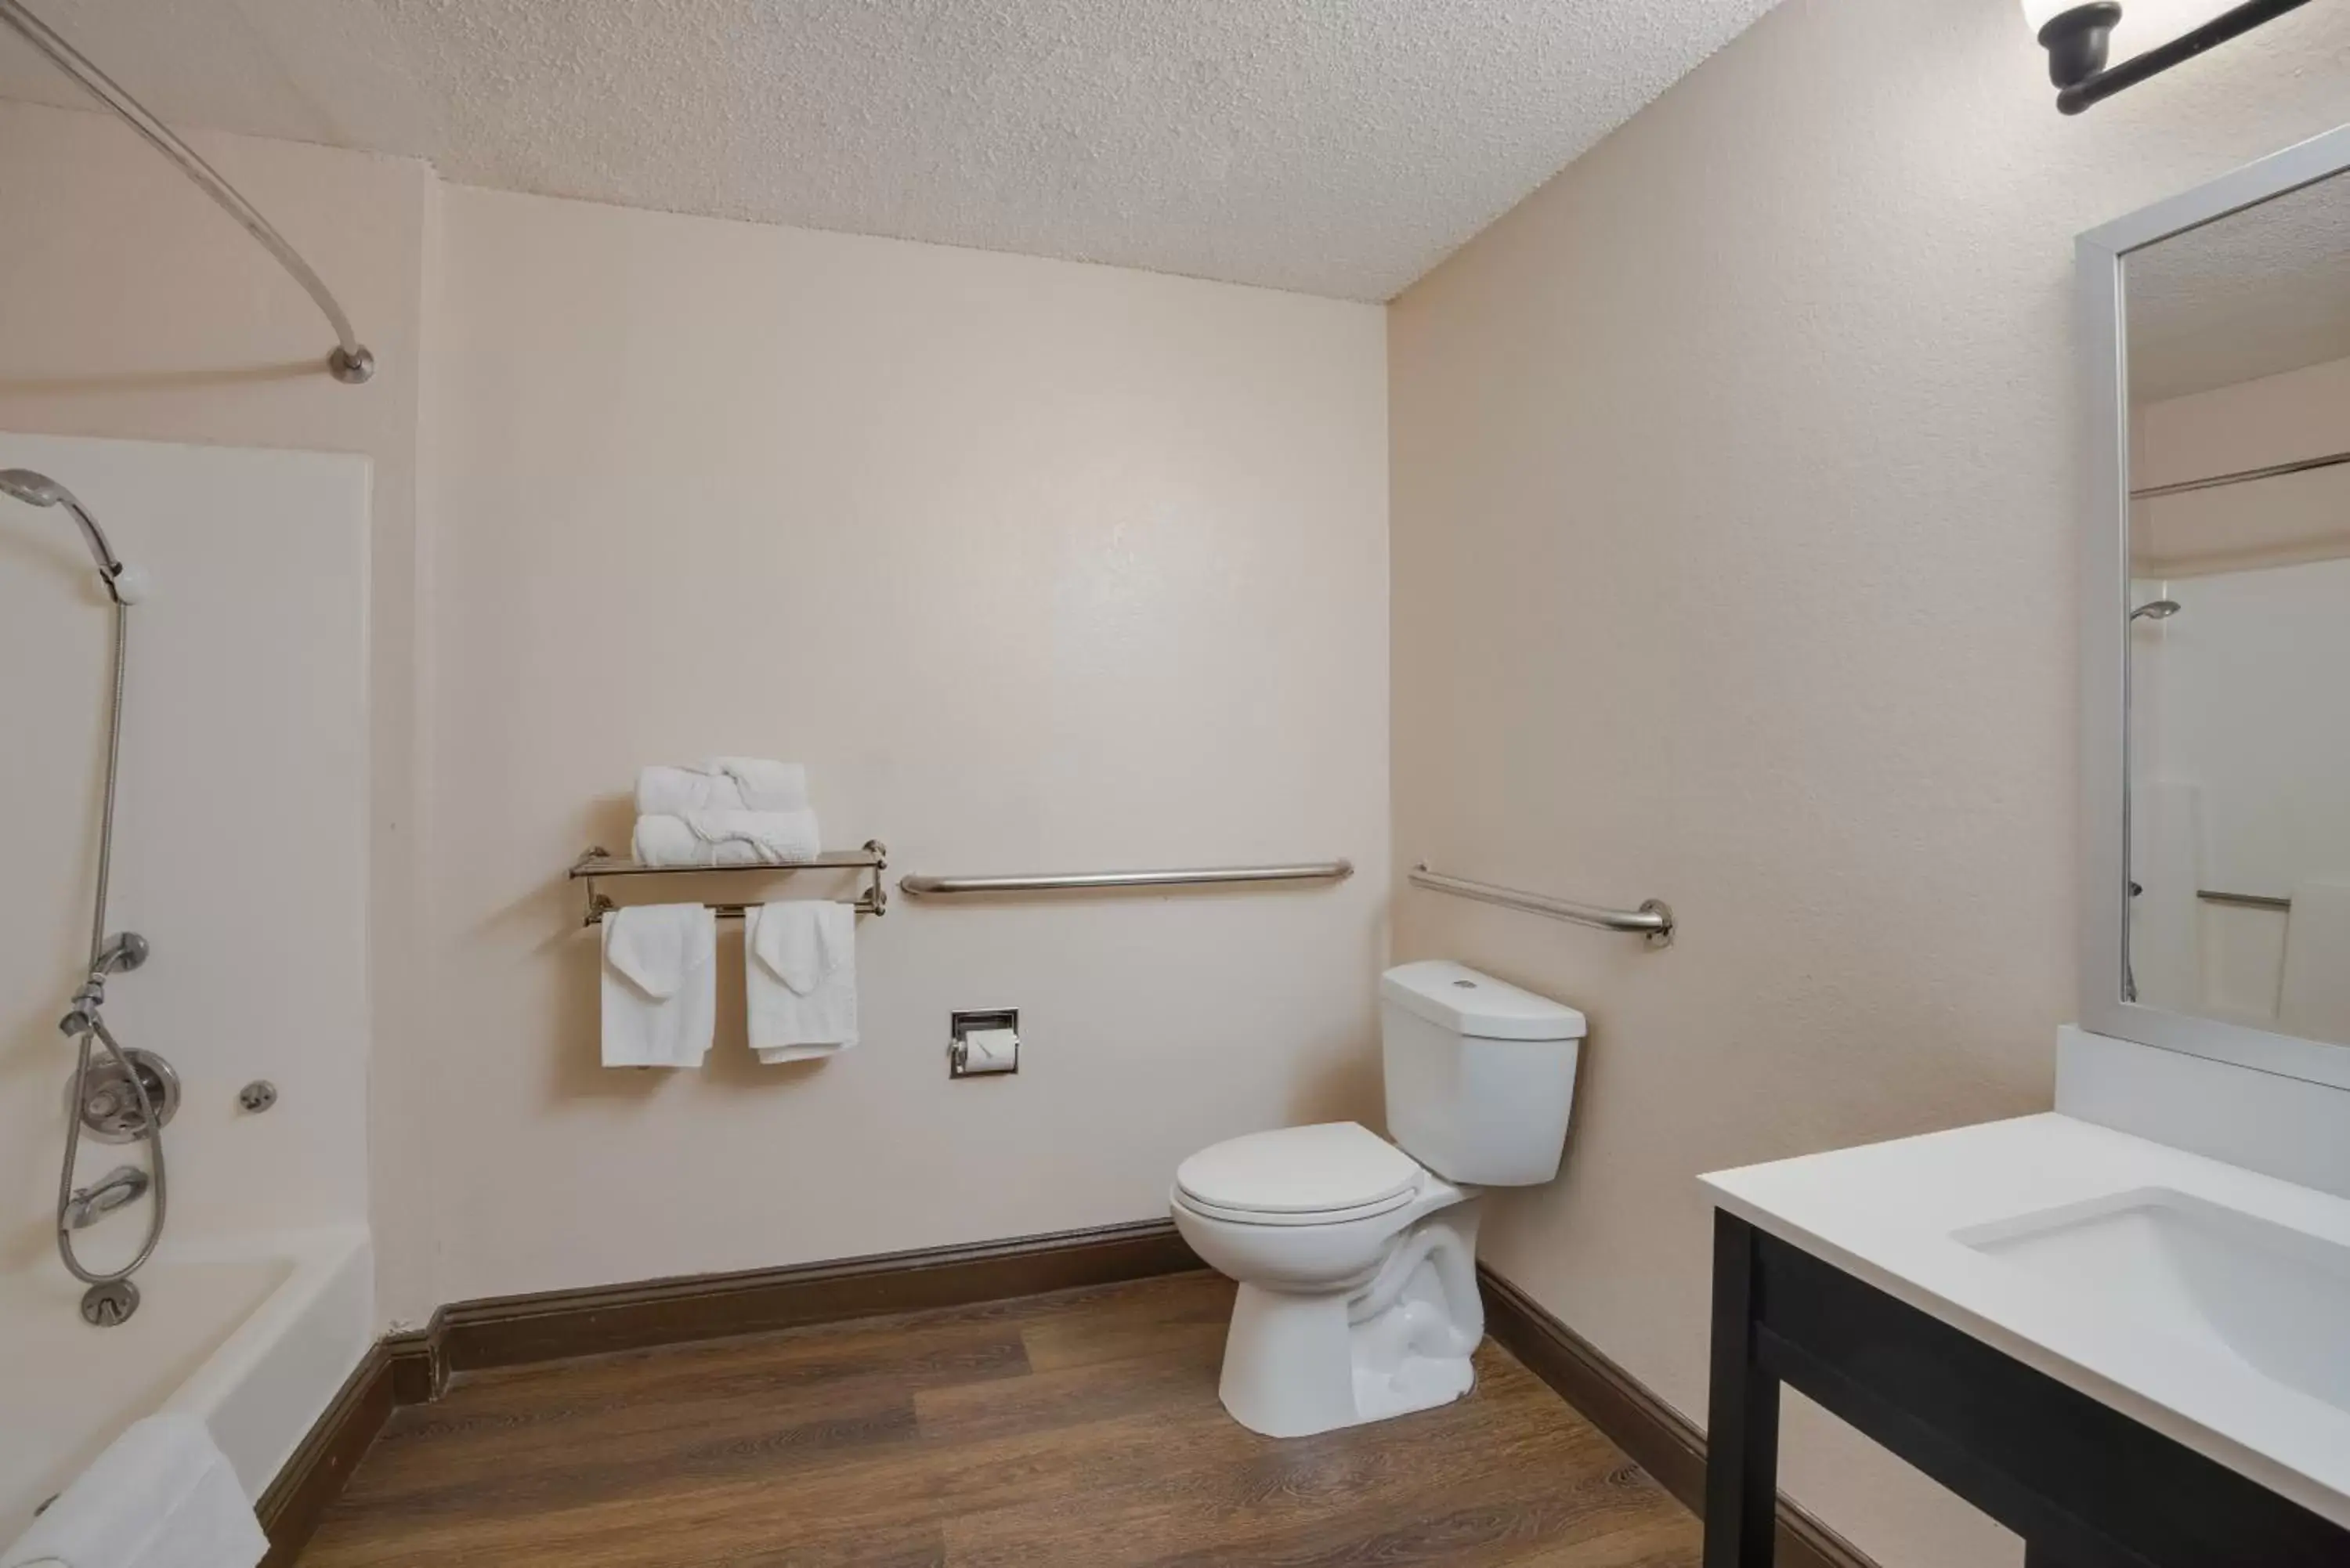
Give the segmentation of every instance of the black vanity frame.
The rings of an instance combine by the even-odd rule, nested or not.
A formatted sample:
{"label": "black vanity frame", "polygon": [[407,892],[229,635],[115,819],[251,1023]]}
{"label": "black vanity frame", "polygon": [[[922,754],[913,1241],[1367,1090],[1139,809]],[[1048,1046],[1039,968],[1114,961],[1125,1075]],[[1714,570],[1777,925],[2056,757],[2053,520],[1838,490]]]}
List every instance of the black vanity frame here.
{"label": "black vanity frame", "polygon": [[1716,1214],[1704,1568],[1766,1568],[1773,1563],[1780,1385],[1794,1388],[2026,1539],[2029,1568],[2342,1568],[2350,1563],[2349,1531],[1725,1210]]}

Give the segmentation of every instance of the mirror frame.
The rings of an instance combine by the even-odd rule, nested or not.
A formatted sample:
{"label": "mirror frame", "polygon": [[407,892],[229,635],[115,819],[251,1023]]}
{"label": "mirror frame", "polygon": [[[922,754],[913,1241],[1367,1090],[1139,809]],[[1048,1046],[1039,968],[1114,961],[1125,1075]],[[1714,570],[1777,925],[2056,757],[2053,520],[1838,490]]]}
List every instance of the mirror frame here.
{"label": "mirror frame", "polygon": [[2079,330],[2086,412],[2081,641],[2082,673],[2080,1017],[2084,1027],[2095,1033],[2341,1088],[2350,1088],[2350,1047],[2167,1011],[2121,1000],[2126,956],[2130,813],[2126,742],[2129,628],[2129,423],[2125,262],[2129,254],[2350,169],[2350,125],[2252,162],[2195,189],[2085,233],[2076,239]]}

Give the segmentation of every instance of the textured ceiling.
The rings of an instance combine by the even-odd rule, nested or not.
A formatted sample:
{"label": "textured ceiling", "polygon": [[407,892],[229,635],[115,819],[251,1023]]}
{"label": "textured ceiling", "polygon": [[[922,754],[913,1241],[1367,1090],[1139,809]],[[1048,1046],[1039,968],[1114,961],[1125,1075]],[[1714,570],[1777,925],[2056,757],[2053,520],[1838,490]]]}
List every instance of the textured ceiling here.
{"label": "textured ceiling", "polygon": [[[1770,8],[1769,0],[34,0],[44,18],[172,122],[429,158],[452,181],[632,205],[1084,259],[1368,300],[1388,298]],[[0,33],[0,96],[83,102],[16,38]]]}
{"label": "textured ceiling", "polygon": [[2151,402],[2350,357],[2350,176],[2335,176],[2130,254],[2125,264],[2132,398]]}

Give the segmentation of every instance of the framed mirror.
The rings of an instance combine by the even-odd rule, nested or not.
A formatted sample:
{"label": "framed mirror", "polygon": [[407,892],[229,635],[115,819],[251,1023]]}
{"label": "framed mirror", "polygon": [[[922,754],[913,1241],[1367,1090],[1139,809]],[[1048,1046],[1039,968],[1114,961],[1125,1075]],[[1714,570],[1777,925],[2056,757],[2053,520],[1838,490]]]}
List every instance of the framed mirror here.
{"label": "framed mirror", "polygon": [[2085,826],[2082,1023],[2092,1031],[2350,1088],[2350,126],[2085,234],[2078,242],[2090,423],[2083,636]]}

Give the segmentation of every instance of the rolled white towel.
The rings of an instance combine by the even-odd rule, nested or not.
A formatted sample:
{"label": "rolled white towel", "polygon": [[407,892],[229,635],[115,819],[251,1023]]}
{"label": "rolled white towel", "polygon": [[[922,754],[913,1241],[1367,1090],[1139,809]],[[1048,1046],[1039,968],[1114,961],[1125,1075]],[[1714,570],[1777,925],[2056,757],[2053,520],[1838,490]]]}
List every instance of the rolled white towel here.
{"label": "rolled white towel", "polygon": [[637,808],[639,815],[678,815],[696,811],[802,812],[809,808],[805,765],[744,757],[714,757],[692,767],[654,766],[640,769],[636,788]]}
{"label": "rolled white towel", "polygon": [[642,865],[668,867],[808,864],[822,853],[817,817],[809,810],[793,812],[691,811],[679,815],[648,815],[638,818],[633,841],[634,858]]}
{"label": "rolled white towel", "polygon": [[130,1426],[0,1557],[6,1568],[254,1568],[268,1545],[234,1470],[202,1422],[188,1415],[152,1416]]}

